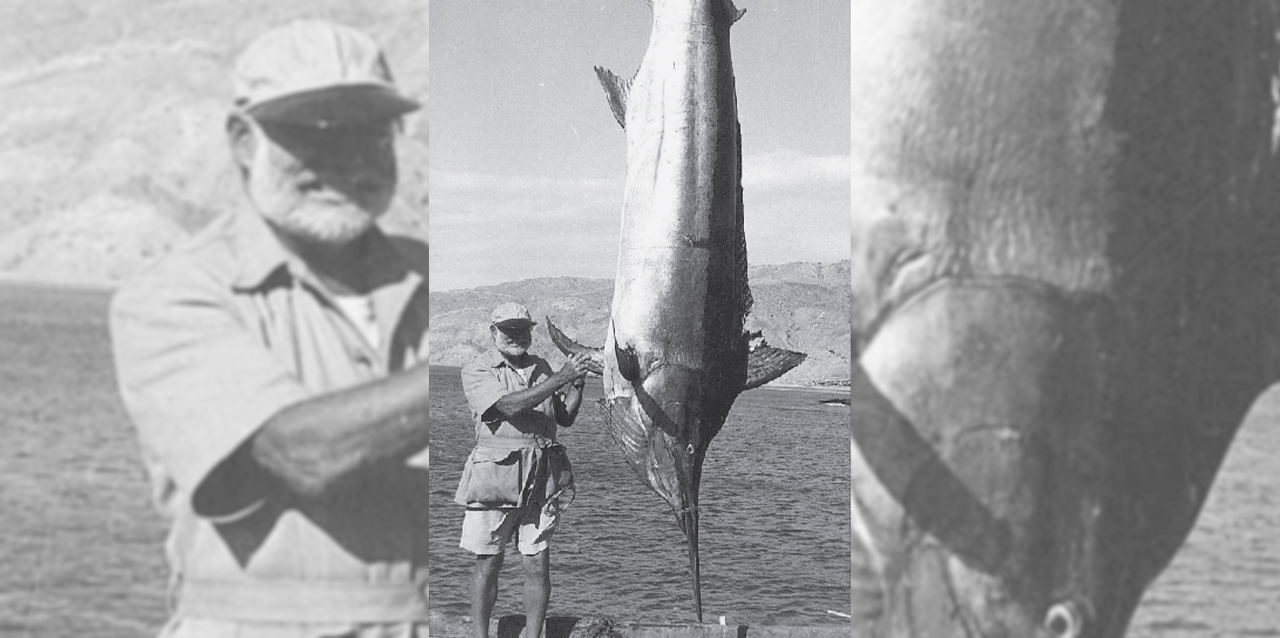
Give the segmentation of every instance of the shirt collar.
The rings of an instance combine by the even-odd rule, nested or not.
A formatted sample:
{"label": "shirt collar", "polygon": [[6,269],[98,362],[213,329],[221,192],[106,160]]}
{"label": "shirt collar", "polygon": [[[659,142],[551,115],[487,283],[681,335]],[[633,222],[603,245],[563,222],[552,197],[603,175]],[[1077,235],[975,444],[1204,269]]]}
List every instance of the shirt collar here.
{"label": "shirt collar", "polygon": [[[530,353],[530,365],[525,368],[520,368],[510,363],[496,348],[492,347],[484,355],[486,364],[493,368],[498,368],[505,366],[513,370],[519,370],[532,368],[537,370],[542,363],[542,359]],[[530,382],[536,377],[531,376]]]}
{"label": "shirt collar", "polygon": [[234,215],[232,222],[233,235],[239,260],[240,268],[234,286],[239,289],[248,290],[262,286],[267,280],[281,268],[295,269],[289,266],[291,261],[296,259],[281,243],[261,216],[255,212],[241,211]]}
{"label": "shirt collar", "polygon": [[495,348],[490,348],[485,354],[485,361],[491,368],[497,368],[505,365],[509,365],[504,356]]}
{"label": "shirt collar", "polygon": [[[283,244],[262,217],[255,212],[242,210],[234,215],[233,230],[240,262],[240,269],[234,284],[237,289],[250,290],[263,286],[283,268],[293,277],[315,285],[316,281],[306,263]],[[411,267],[379,227],[375,226],[367,239],[372,257],[370,266],[385,274],[385,281],[397,281],[407,284],[405,288],[412,290],[423,278]]]}
{"label": "shirt collar", "polygon": [[[487,353],[487,363],[492,367],[496,368],[505,365],[513,369],[521,369],[511,363],[495,348],[491,347]],[[538,362],[536,357],[530,353],[530,366],[536,366]]]}

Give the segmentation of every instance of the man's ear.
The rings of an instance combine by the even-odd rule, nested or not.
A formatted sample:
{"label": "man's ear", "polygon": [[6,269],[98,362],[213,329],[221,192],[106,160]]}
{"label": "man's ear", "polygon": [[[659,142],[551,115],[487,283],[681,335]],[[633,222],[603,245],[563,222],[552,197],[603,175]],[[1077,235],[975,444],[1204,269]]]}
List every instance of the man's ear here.
{"label": "man's ear", "polygon": [[229,143],[233,158],[237,166],[243,171],[249,171],[254,161],[257,141],[253,123],[244,115],[237,113],[232,113],[227,117],[226,128]]}

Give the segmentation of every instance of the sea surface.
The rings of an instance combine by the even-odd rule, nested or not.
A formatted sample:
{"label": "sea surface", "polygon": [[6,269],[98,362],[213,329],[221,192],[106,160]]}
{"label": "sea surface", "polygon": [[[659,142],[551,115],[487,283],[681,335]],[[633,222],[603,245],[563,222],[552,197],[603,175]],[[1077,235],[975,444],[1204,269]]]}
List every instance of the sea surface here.
{"label": "sea surface", "polygon": [[1273,386],[1253,407],[1231,447],[1197,523],[1172,563],[1148,590],[1130,625],[1129,638],[1280,638],[1280,388]]}
{"label": "sea surface", "polygon": [[[839,625],[850,622],[826,612],[850,613],[851,549],[848,409],[822,405],[818,401],[841,396],[830,391],[762,389],[741,394],[707,455],[701,488],[700,547],[704,619],[713,622],[724,615],[728,624]],[[599,378],[591,380],[576,425],[560,431],[559,440],[568,448],[578,491],[552,541],[552,615],[601,616],[641,623],[689,622],[695,619],[691,577],[684,539],[667,504],[642,483],[617,450],[593,404],[603,394]],[[430,596],[432,609],[456,618],[469,614],[469,584],[474,555],[457,547],[463,510],[452,501],[462,466],[474,443],[474,428],[461,389],[458,367],[437,367],[432,373]],[[522,612],[520,562],[511,549],[500,582],[495,616]]]}
{"label": "sea surface", "polygon": [[[164,521],[152,508],[134,434],[117,398],[106,324],[107,291],[0,283],[0,567],[0,638],[143,638],[157,635],[165,617]],[[702,489],[704,604],[708,620],[724,613],[732,623],[816,624],[837,621],[825,611],[865,612],[873,587],[856,546],[849,560],[847,424],[847,412],[814,405],[818,393],[760,390],[744,393],[710,452]],[[1237,437],[1197,525],[1181,552],[1148,592],[1133,621],[1129,638],[1280,637],[1280,390],[1274,388],[1259,400]],[[635,621],[686,621],[692,618],[691,587],[682,536],[665,505],[622,463],[588,404],[578,425],[565,433],[581,488],[553,545],[553,613],[612,615]],[[433,453],[432,606],[459,617],[466,615],[466,578],[470,557],[456,546],[461,513],[450,501],[472,430],[458,401],[455,369],[433,378]],[[497,612],[521,614],[519,562],[512,560],[504,571]]]}
{"label": "sea surface", "polygon": [[0,638],[136,638],[156,635],[164,618],[166,572],[161,544],[165,531],[163,521],[152,507],[134,433],[117,396],[106,323],[107,291],[0,284]]}

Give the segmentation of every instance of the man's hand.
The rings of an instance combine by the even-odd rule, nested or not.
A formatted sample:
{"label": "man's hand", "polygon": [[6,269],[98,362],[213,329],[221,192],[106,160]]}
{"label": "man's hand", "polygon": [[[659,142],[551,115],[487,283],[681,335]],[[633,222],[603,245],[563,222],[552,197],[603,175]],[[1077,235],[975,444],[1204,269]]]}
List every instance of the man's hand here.
{"label": "man's hand", "polygon": [[586,355],[575,355],[563,366],[542,381],[531,387],[506,394],[495,403],[492,408],[509,417],[534,408],[569,384],[574,384],[574,391],[580,390],[582,385],[575,383],[584,378],[591,367],[590,357]]}
{"label": "man's hand", "polygon": [[577,353],[571,355],[566,363],[556,374],[568,376],[571,386],[558,394],[555,404],[557,423],[564,427],[570,427],[576,419],[581,404],[586,375],[595,371],[596,365],[589,354]]}
{"label": "man's hand", "polygon": [[570,356],[568,361],[556,372],[554,376],[559,377],[561,386],[584,379],[587,374],[593,369],[593,363],[589,355],[578,353]]}

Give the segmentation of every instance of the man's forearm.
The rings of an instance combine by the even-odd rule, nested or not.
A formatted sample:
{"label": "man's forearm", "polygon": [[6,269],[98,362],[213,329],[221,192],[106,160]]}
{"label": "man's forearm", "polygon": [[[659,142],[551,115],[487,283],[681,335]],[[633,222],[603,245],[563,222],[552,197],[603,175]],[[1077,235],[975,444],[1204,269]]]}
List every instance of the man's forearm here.
{"label": "man's forearm", "polygon": [[571,426],[576,420],[582,400],[583,393],[583,389],[575,385],[568,387],[557,402],[557,420],[560,425],[566,427]]}
{"label": "man's forearm", "polygon": [[572,381],[572,377],[556,373],[534,386],[504,395],[492,406],[505,416],[510,417],[534,408],[553,395],[559,388]]}
{"label": "man's forearm", "polygon": [[402,460],[425,448],[428,442],[427,416],[429,409],[429,367],[424,364],[374,382],[309,399],[283,409],[267,421],[250,443],[250,454],[264,467],[296,492],[309,496],[319,495],[339,480],[359,470],[394,460]]}

